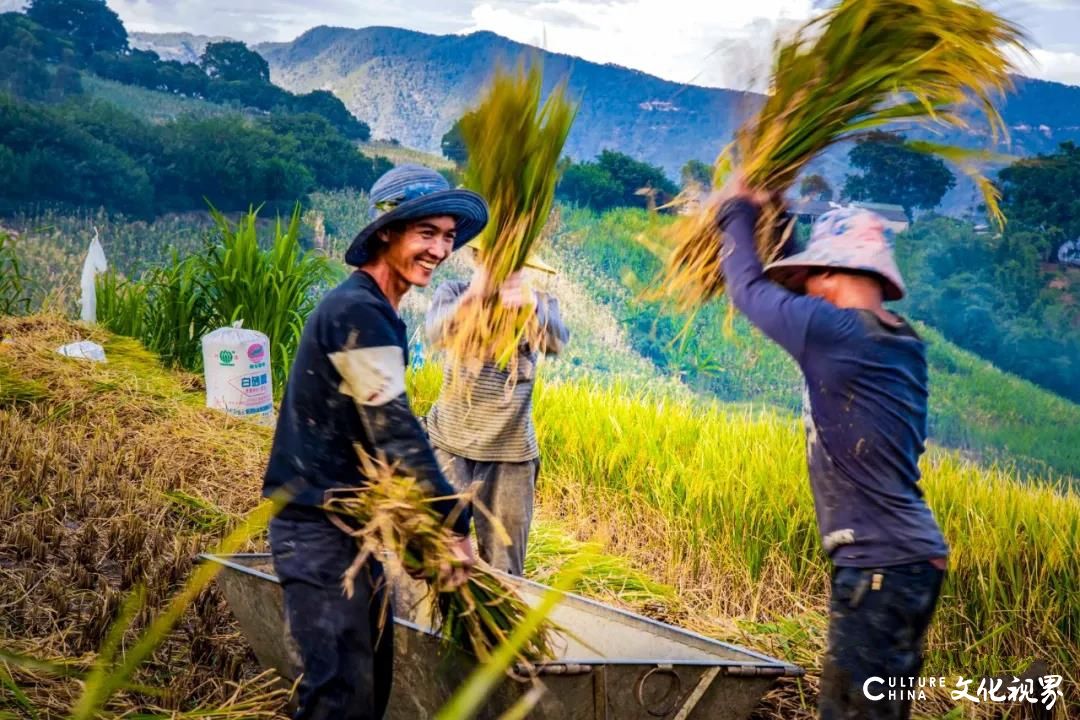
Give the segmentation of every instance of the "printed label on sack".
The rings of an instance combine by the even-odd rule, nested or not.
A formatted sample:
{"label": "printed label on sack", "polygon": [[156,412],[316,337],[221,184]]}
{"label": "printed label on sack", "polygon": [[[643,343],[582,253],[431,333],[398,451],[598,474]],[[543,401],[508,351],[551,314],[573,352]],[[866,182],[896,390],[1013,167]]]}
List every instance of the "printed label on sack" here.
{"label": "printed label on sack", "polygon": [[[241,388],[247,390],[257,390],[260,388],[265,387],[268,383],[268,375],[264,373],[259,375],[249,376],[241,378]],[[245,393],[249,395],[253,393]]]}

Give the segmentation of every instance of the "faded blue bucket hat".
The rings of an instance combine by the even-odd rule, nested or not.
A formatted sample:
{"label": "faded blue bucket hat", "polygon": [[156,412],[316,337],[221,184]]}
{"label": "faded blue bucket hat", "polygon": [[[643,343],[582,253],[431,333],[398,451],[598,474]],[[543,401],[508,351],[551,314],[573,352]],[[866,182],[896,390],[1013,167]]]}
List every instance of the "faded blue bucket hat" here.
{"label": "faded blue bucket hat", "polygon": [[816,221],[811,231],[811,240],[804,251],[769,264],[764,270],[770,278],[797,292],[805,292],[806,280],[810,270],[832,268],[872,274],[882,283],[884,300],[899,300],[906,294],[905,285],[893,255],[892,246],[882,218],[871,210],[847,207],[828,211]]}
{"label": "faded blue bucket hat", "polygon": [[457,223],[454,250],[458,249],[482,231],[488,220],[488,205],[479,194],[465,189],[451,189],[446,179],[435,170],[416,164],[402,164],[391,169],[376,180],[369,194],[372,205],[371,220],[355,237],[345,255],[346,263],[357,268],[370,258],[369,244],[379,230],[395,222],[443,215],[455,217]]}

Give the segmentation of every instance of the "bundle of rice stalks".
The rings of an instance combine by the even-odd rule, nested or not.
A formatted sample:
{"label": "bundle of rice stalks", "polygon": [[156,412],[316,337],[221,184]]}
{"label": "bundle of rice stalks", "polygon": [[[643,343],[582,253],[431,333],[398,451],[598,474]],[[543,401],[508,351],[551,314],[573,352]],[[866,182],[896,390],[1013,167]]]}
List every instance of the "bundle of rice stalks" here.
{"label": "bundle of rice stalks", "polygon": [[[782,242],[773,229],[783,213],[782,197],[810,161],[828,147],[885,124],[907,122],[959,128],[969,127],[960,109],[973,103],[987,121],[995,140],[1006,130],[992,98],[1010,87],[1013,65],[1006,55],[1010,48],[1022,51],[1023,31],[994,13],[965,0],[842,0],[835,8],[802,27],[790,41],[778,47],[769,94],[757,116],[744,125],[716,163],[714,180],[721,181],[736,164],[745,182],[751,188],[768,191],[775,199],[763,211],[757,234],[758,253],[765,259],[774,257]],[[723,292],[724,282],[720,266],[722,236],[715,222],[721,198],[715,197],[673,225],[666,238],[671,250],[659,293],[668,297],[681,310],[692,310]],[[981,187],[989,213],[1001,224],[996,188],[972,164],[986,154],[931,143],[918,143],[916,148],[958,163]]]}
{"label": "bundle of rice stalks", "polygon": [[[435,597],[436,624],[444,641],[466,649],[483,662],[489,660],[497,647],[505,642],[531,609],[504,580],[484,564],[475,565],[465,583],[451,590],[439,584],[447,569],[458,563],[450,549],[457,542],[454,534],[431,505],[432,499],[424,494],[413,479],[399,476],[368,458],[361,458],[369,481],[363,492],[332,498],[326,505],[327,510],[345,521],[340,525],[357,540],[360,551],[343,579],[345,591],[351,595],[356,577],[370,558],[375,557],[383,561],[391,578],[405,574],[425,580]],[[528,665],[553,657],[552,642],[553,626],[545,622],[520,649],[518,661]]]}
{"label": "bundle of rice stalks", "polygon": [[464,184],[487,199],[490,209],[489,223],[478,239],[481,260],[488,282],[478,297],[460,304],[444,343],[452,363],[459,368],[466,361],[495,361],[503,368],[515,360],[517,347],[526,340],[535,346],[539,333],[532,306],[508,308],[501,304],[498,291],[510,274],[521,269],[534,249],[550,213],[558,177],[557,164],[577,109],[567,98],[565,82],[560,83],[541,105],[542,73],[537,63],[526,72],[521,65],[515,73],[498,71],[480,105],[461,119],[461,132],[469,154]]}

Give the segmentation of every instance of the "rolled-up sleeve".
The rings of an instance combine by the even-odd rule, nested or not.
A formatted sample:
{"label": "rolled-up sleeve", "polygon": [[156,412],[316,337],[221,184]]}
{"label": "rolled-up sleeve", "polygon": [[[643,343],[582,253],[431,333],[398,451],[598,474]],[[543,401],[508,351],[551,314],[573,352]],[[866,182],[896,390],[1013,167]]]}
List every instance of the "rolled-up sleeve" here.
{"label": "rolled-up sleeve", "polygon": [[561,316],[559,302],[554,296],[546,293],[537,293],[537,303],[536,314],[541,330],[541,345],[539,349],[546,354],[555,355],[561,352],[569,341],[570,333]]}
{"label": "rolled-up sleeve", "polygon": [[425,317],[425,333],[428,343],[433,346],[439,346],[445,338],[449,324],[468,285],[462,282],[456,281],[441,284],[435,291]]}

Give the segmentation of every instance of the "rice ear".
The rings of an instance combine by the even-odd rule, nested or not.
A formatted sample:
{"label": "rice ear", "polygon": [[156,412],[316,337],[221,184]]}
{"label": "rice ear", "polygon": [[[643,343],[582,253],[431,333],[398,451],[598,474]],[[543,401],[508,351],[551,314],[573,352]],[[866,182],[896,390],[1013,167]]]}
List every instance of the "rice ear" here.
{"label": "rice ear", "polygon": [[[386,576],[391,579],[407,574],[422,577],[428,584],[430,603],[436,614],[436,622],[445,641],[468,650],[482,660],[487,659],[529,612],[529,607],[503,579],[481,563],[474,567],[466,584],[448,592],[438,584],[442,568],[455,562],[451,548],[458,542],[449,525],[432,507],[433,498],[426,496],[414,479],[398,475],[393,468],[378,459],[361,455],[364,467],[370,470],[367,485],[357,493],[330,495],[324,508],[338,524],[352,519],[349,534],[357,541],[359,553],[342,578],[343,590],[351,596],[356,578],[369,558],[383,558]],[[540,631],[521,649],[519,661],[533,663],[552,657],[554,625],[545,622]],[[383,623],[389,617],[384,608]]]}
{"label": "rice ear", "polygon": [[[1010,49],[1026,53],[1022,29],[994,13],[965,0],[842,0],[832,10],[804,25],[791,40],[778,47],[769,93],[758,114],[737,130],[735,140],[720,156],[714,169],[714,184],[722,183],[736,160],[746,184],[783,197],[809,162],[830,147],[867,130],[900,121],[960,128],[970,126],[970,111],[981,116],[995,141],[1008,133],[995,104],[995,97],[1012,87]],[[717,258],[723,240],[715,226],[715,205],[707,202],[690,217],[679,219],[664,236],[671,251],[655,292],[683,311],[690,311],[723,293],[724,282]],[[974,164],[972,155],[958,148],[925,143],[922,148],[960,166],[980,186],[991,218],[1003,224],[996,189]],[[772,257],[781,245],[767,217],[758,227],[757,248],[762,257]],[[775,221],[780,209],[771,207],[766,215]]]}
{"label": "rice ear", "polygon": [[456,382],[470,383],[470,374],[466,371],[471,361],[494,362],[514,376],[518,346],[525,344],[532,348],[539,346],[540,332],[532,307],[509,308],[500,303],[499,290],[510,274],[521,270],[544,236],[544,230],[551,217],[560,156],[576,113],[576,105],[569,101],[566,80],[561,80],[543,102],[540,63],[534,63],[527,71],[522,62],[514,72],[498,69],[478,106],[463,117],[461,127],[469,158],[464,184],[487,199],[490,208],[488,224],[477,239],[481,261],[489,280],[479,301],[460,304],[442,341]]}

